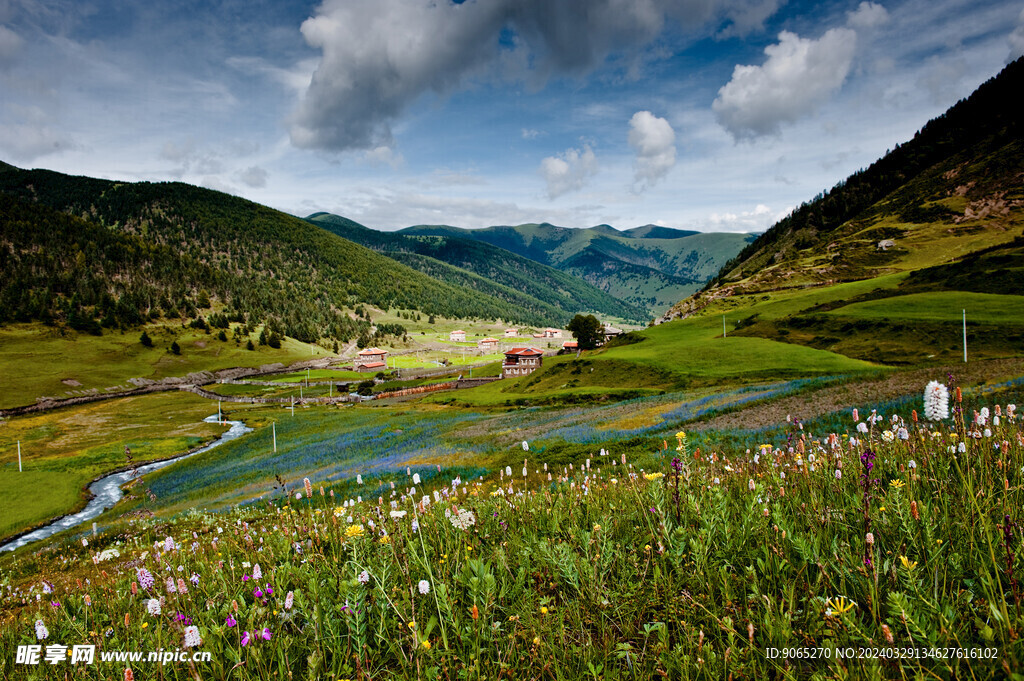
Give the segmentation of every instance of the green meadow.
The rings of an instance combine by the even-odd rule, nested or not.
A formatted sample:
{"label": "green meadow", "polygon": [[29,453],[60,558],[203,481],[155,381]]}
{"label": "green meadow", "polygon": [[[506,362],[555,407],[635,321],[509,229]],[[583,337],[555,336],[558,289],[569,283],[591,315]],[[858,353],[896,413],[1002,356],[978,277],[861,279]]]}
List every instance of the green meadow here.
{"label": "green meadow", "polygon": [[[223,426],[202,422],[204,418],[217,413],[217,404],[188,393],[163,393],[101,401],[63,409],[9,418],[0,422],[0,530],[0,537],[8,536],[82,507],[86,501],[85,488],[93,478],[126,465],[124,450],[129,445],[134,461],[138,463],[170,457],[211,440],[227,429]],[[17,445],[21,441],[22,473],[18,471]]]}
{"label": "green meadow", "polygon": [[828,315],[866,319],[911,320],[955,322],[960,322],[965,312],[968,323],[1012,325],[1024,325],[1024,296],[952,291],[917,293],[850,304],[828,311]]}
{"label": "green meadow", "polygon": [[[55,328],[41,325],[12,324],[0,327],[0,367],[4,372],[4,389],[0,394],[0,408],[33,404],[39,397],[66,398],[91,390],[106,391],[131,389],[130,377],[152,380],[186,375],[195,372],[277,363],[287,364],[316,357],[331,357],[329,350],[285,338],[279,350],[257,345],[254,351],[247,350],[245,344],[218,340],[216,334],[169,325],[148,325],[145,329],[155,343],[151,349],[140,344],[141,331],[107,331],[101,336],[73,332],[63,335]],[[174,340],[180,345],[181,355],[175,355],[168,349]]]}

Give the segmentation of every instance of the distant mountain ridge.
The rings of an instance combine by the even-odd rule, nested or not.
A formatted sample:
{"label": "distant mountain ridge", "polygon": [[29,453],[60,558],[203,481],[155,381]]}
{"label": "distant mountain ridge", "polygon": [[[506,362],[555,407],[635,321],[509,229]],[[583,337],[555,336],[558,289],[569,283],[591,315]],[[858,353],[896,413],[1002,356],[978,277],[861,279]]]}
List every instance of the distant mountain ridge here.
{"label": "distant mountain ridge", "polygon": [[437,279],[476,290],[566,322],[576,313],[589,312],[640,322],[646,321],[651,317],[646,309],[627,303],[572,275],[486,243],[457,236],[420,236],[372,230],[350,219],[324,212],[308,215],[306,220],[328,231],[372,249]]}
{"label": "distant mountain ridge", "polygon": [[651,225],[620,231],[608,225],[579,229],[561,227],[546,223],[512,226],[495,226],[473,230],[444,225],[419,225],[400,230],[399,234],[414,236],[443,236],[481,241],[579,277],[617,298],[658,313],[683,297],[695,291],[727,261],[754,239],[753,235],[732,233],[704,233]]}
{"label": "distant mountain ridge", "polygon": [[61,322],[96,330],[96,322],[127,328],[158,318],[186,319],[208,309],[207,297],[221,301],[228,316],[267,324],[273,330],[308,343],[319,339],[352,340],[369,324],[357,314],[361,304],[418,311],[446,317],[496,319],[535,325],[562,324],[572,315],[546,304],[523,305],[523,295],[504,297],[436,279],[300,219],[241,198],[181,183],[127,183],[73,176],[46,170],[24,170],[2,163],[0,172],[0,321]]}

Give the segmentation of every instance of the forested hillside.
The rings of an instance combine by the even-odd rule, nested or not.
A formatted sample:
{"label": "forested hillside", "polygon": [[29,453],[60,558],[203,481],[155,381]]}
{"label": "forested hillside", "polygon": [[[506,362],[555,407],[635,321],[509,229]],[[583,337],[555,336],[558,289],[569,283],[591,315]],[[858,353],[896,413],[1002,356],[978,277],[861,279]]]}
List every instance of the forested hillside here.
{"label": "forested hillside", "polygon": [[414,309],[448,317],[501,319],[537,325],[561,321],[554,313],[530,309],[479,292],[441,282],[297,218],[233,196],[179,183],[120,183],[38,170],[24,171],[5,164],[0,167],[0,194],[4,196],[1,252],[4,319],[63,321],[85,327],[94,321],[113,326],[131,326],[149,318],[194,316],[212,301],[222,304],[226,314],[240,320],[264,321],[282,333],[307,342],[321,338],[350,339],[361,325],[353,313],[362,302],[382,308]]}
{"label": "forested hillside", "polygon": [[[799,207],[732,258],[706,286],[705,290],[746,280],[739,288],[752,290],[767,289],[793,282],[793,274],[802,271],[820,282],[857,279],[878,274],[881,268],[909,269],[934,263],[910,258],[913,244],[936,240],[943,230],[954,236],[982,235],[988,230],[1007,230],[1021,204],[1022,171],[1021,118],[1018,101],[1024,86],[1024,58],[1017,60],[942,115],[927,123],[911,140],[896,147],[876,162]],[[938,261],[965,251],[961,248],[952,250],[936,249]],[[879,241],[889,239],[896,245],[876,254]]]}
{"label": "forested hillside", "polygon": [[315,213],[305,219],[345,238],[373,249],[435,278],[474,289],[546,314],[556,314],[567,319],[580,312],[593,312],[638,321],[646,321],[648,315],[645,309],[631,305],[579,278],[482,241],[447,235],[411,235],[373,230],[346,218],[326,213]]}
{"label": "forested hillside", "polygon": [[584,229],[573,229],[542,223],[468,230],[444,225],[418,225],[399,231],[408,235],[471,239],[487,243],[579,277],[610,295],[647,310],[661,312],[681,298],[695,291],[727,261],[755,237],[750,234],[693,232],[650,225],[619,231],[606,224]]}

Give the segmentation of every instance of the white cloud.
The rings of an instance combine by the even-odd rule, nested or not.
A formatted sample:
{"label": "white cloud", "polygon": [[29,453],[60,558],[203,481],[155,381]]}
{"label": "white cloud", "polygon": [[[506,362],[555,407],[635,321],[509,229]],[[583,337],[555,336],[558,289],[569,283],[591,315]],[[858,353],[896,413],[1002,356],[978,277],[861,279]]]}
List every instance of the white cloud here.
{"label": "white cloud", "polygon": [[548,198],[554,199],[569,192],[578,190],[583,188],[589,178],[596,174],[598,169],[598,164],[595,154],[589,145],[583,145],[582,149],[571,148],[557,156],[547,157],[541,162],[540,171],[546,182]]}
{"label": "white cloud", "polygon": [[28,107],[15,105],[7,108],[7,119],[0,126],[0,158],[22,162],[29,162],[44,156],[77,148],[76,143],[69,139],[48,113],[39,107],[33,106]]}
{"label": "white cloud", "polygon": [[885,7],[876,3],[865,0],[860,3],[856,10],[847,13],[847,25],[855,29],[871,29],[885,24],[889,22],[890,18],[889,14]]}
{"label": "white cloud", "polygon": [[7,69],[13,64],[19,53],[24,42],[20,36],[12,30],[0,24],[0,69]]}
{"label": "white cloud", "polygon": [[238,173],[238,179],[247,186],[254,188],[264,188],[267,183],[268,174],[266,170],[258,166],[252,166]]}
{"label": "white cloud", "polygon": [[761,66],[737,65],[729,82],[720,89],[711,107],[719,122],[736,140],[778,133],[782,124],[794,122],[815,109],[840,88],[849,71],[856,47],[856,32],[847,28],[833,28],[816,40],[802,38],[788,31],[780,33],[779,42],[765,48],[766,60]]}
{"label": "white cloud", "polygon": [[364,152],[363,157],[366,162],[373,166],[388,166],[392,168],[396,168],[404,165],[404,157],[389,146],[381,145]]}
{"label": "white cloud", "polygon": [[525,140],[532,140],[537,138],[542,133],[538,130],[529,128],[523,128],[521,131],[521,137]]}
{"label": "white cloud", "polygon": [[676,163],[675,133],[667,120],[654,115],[649,111],[638,111],[631,117],[628,140],[636,155],[634,162],[634,179],[642,187],[652,186],[669,172]]}
{"label": "white cloud", "polygon": [[[541,86],[551,73],[584,74],[614,54],[627,53],[647,45],[663,32],[668,18],[687,28],[725,22],[740,36],[758,27],[776,10],[780,0],[702,0],[696,3],[667,0],[498,0],[459,3],[422,0],[379,0],[370,4],[345,0],[323,0],[314,15],[301,24],[301,31],[308,45],[323,54],[290,122],[290,137],[295,146],[336,151],[392,146],[392,123],[416,100],[429,93],[444,95],[463,86],[472,75],[517,77]],[[235,60],[237,67],[267,69],[262,65]],[[499,48],[499,42],[510,34],[515,37]]]}
{"label": "white cloud", "polygon": [[1016,27],[1009,37],[1010,47],[1010,53],[1007,61],[1010,62],[1024,55],[1024,9],[1018,17],[1018,23]]}
{"label": "white cloud", "polygon": [[753,210],[737,212],[712,213],[705,218],[701,227],[702,231],[723,232],[755,232],[765,230],[788,213],[790,211],[772,211],[766,204],[757,204]]}

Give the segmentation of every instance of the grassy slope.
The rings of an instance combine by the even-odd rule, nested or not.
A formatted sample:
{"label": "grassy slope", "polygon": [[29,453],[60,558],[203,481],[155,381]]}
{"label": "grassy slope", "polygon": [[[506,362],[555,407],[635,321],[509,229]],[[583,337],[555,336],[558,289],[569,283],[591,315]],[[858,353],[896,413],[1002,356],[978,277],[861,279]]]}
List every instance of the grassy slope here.
{"label": "grassy slope", "polygon": [[[303,678],[479,678],[549,678],[553,680],[667,678],[1009,678],[1024,660],[1017,584],[1003,554],[1019,550],[1020,530],[999,524],[1022,505],[1024,451],[1019,416],[995,426],[994,440],[1008,443],[994,456],[990,438],[967,438],[962,457],[947,452],[965,439],[954,422],[922,429],[909,421],[909,407],[875,406],[906,419],[913,437],[886,443],[876,432],[863,436],[877,455],[870,473],[879,480],[866,507],[860,479],[862,447],[850,446],[840,426],[837,448],[826,453],[828,431],[821,421],[758,434],[772,449],[748,451],[713,438],[700,450],[680,444],[683,475],[672,481],[671,456],[646,444],[623,444],[606,459],[590,452],[518,451],[514,479],[468,477],[464,469],[448,465],[416,485],[422,495],[450,484],[451,499],[416,510],[413,496],[395,499],[405,513],[400,519],[379,511],[375,495],[414,484],[401,464],[375,471],[371,462],[353,458],[346,481],[330,480],[310,458],[299,461],[317,491],[321,484],[337,494],[298,501],[277,493],[273,503],[212,514],[192,511],[172,519],[117,521],[84,547],[72,536],[49,543],[55,550],[0,557],[10,588],[0,592],[0,642],[5,650],[34,641],[34,622],[42,619],[53,641],[86,640],[104,650],[151,650],[177,644],[182,634],[177,612],[191,617],[213,659],[194,672],[206,678],[278,679],[281,659]],[[137,565],[157,575],[153,596],[164,595],[163,576],[176,563],[197,576],[186,592],[170,593],[161,616],[146,615],[147,593],[131,594]],[[947,647],[965,653],[864,660],[861,649],[936,651]],[[766,647],[829,651],[818,658],[784,661],[765,654]],[[249,565],[258,561],[273,592],[255,600]],[[66,667],[44,664],[32,669],[33,678],[65,679]],[[454,507],[473,512],[472,527],[462,531],[447,519]],[[13,679],[26,672],[9,657],[0,660],[0,675]],[[105,548],[118,548],[120,557],[98,568],[91,558]],[[270,638],[241,646],[241,633],[266,627]],[[153,547],[168,536],[181,547],[158,556]],[[39,606],[40,579],[53,581],[56,590]],[[167,677],[193,675],[184,665],[160,667]],[[837,647],[854,649],[851,659],[837,660]],[[624,455],[635,476],[611,462]],[[345,508],[338,501],[359,495],[365,500]],[[361,488],[351,481],[357,472],[367,479]],[[82,622],[100,622],[93,634]],[[848,426],[846,410],[834,416]]]}
{"label": "grassy slope", "polygon": [[[1021,259],[1024,249],[1024,193],[1018,180],[1024,172],[1024,143],[1018,139],[1019,117],[1012,113],[1003,94],[1015,90],[1024,78],[1024,62],[1017,62],[937,120],[930,122],[915,138],[776,225],[721,271],[715,286],[676,305],[668,316],[729,313],[738,334],[795,343],[874,361],[905,365],[949,362],[961,355],[960,310],[968,308],[968,344],[979,358],[1019,356],[1024,345],[1019,302],[1003,294],[1017,294],[1024,281]],[[892,239],[896,245],[883,252],[877,245],[882,239]]]}
{"label": "grassy slope", "polygon": [[521,402],[572,401],[576,399],[632,396],[688,386],[711,384],[734,385],[756,380],[853,373],[880,369],[879,365],[822,350],[760,338],[733,336],[721,337],[721,319],[711,315],[659,325],[636,333],[643,341],[586,353],[579,361],[573,355],[544,360],[542,369],[527,377],[508,379],[458,393],[432,396],[427,401],[473,405],[496,405]]}
{"label": "grassy slope", "polygon": [[[4,389],[0,394],[0,409],[29,404],[44,396],[59,398],[71,397],[87,390],[132,389],[128,379],[137,377],[153,380],[201,371],[213,371],[240,366],[257,366],[276,363],[287,363],[332,355],[326,349],[285,338],[279,350],[257,345],[254,351],[246,350],[244,343],[238,346],[232,341],[218,341],[215,335],[192,329],[185,330],[178,325],[149,325],[145,327],[154,342],[154,348],[145,348],[139,341],[140,331],[108,332],[100,337],[72,332],[66,337],[59,335],[54,329],[36,324],[14,324],[0,328],[0,366],[4,374]],[[181,355],[175,356],[166,349],[175,338],[181,347]],[[61,381],[75,381],[81,385],[68,385]]]}
{"label": "grassy slope", "polygon": [[906,295],[850,304],[825,312],[830,315],[863,319],[898,319],[960,322],[965,311],[973,322],[980,320],[990,324],[1024,325],[1024,296],[945,291]]}
{"label": "grassy slope", "polygon": [[[169,457],[214,438],[226,429],[222,426],[202,422],[203,418],[216,413],[216,404],[190,394],[176,393],[134,397],[77,406],[52,412],[13,417],[5,421],[0,431],[0,538],[22,531],[50,518],[70,512],[85,503],[84,489],[91,479],[125,464],[124,447],[129,445],[136,462]],[[23,472],[18,474],[17,443],[21,440]]]}

